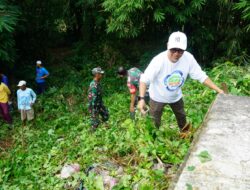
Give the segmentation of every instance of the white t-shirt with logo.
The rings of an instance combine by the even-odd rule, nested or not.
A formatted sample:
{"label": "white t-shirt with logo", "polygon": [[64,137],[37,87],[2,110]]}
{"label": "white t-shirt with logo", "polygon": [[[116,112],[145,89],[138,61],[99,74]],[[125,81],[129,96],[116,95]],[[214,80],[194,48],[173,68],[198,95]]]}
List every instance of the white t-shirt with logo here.
{"label": "white t-shirt with logo", "polygon": [[150,85],[149,90],[150,98],[157,102],[168,103],[174,103],[182,98],[182,92],[181,88],[184,84],[186,80],[188,75],[193,79],[197,80],[202,84],[208,77],[204,71],[203,72],[201,68],[191,53],[185,51],[180,59],[176,63],[172,63],[168,58],[166,50],[153,58],[145,71],[141,76],[140,81]]}

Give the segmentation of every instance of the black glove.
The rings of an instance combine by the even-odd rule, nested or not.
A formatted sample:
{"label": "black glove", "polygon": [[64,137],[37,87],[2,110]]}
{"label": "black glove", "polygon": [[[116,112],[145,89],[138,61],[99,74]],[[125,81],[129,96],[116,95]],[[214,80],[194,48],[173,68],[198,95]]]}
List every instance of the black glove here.
{"label": "black glove", "polygon": [[133,120],[135,120],[135,112],[130,112],[130,118]]}

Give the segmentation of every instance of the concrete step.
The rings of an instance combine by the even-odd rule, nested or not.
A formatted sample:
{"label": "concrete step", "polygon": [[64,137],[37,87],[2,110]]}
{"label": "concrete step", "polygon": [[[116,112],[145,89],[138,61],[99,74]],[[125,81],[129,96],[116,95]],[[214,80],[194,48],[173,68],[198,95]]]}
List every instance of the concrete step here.
{"label": "concrete step", "polygon": [[229,95],[218,95],[210,109],[206,117],[198,135],[195,139],[185,162],[182,166],[178,175],[169,189],[174,190],[250,190],[250,97],[241,97]]}

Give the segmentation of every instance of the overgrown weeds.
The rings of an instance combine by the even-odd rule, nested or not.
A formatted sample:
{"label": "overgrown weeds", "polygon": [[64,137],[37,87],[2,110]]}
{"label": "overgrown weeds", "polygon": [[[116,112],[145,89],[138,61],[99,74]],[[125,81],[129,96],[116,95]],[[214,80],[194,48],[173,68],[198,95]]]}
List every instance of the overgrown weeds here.
{"label": "overgrown weeds", "polygon": [[[180,139],[175,119],[169,108],[164,111],[162,127],[158,130],[154,127],[150,119],[138,116],[135,122],[129,119],[129,95],[127,91],[125,81],[119,80],[114,75],[115,71],[110,68],[103,82],[105,94],[105,102],[110,112],[109,129],[101,125],[94,134],[89,131],[89,120],[86,105],[86,91],[90,78],[86,70],[74,71],[57,82],[61,85],[51,86],[46,94],[38,97],[36,104],[36,119],[34,124],[29,124],[22,130],[19,115],[15,115],[15,128],[9,132],[6,125],[2,124],[0,131],[0,147],[6,139],[10,139],[11,147],[1,147],[0,172],[0,189],[7,190],[16,190],[41,189],[48,190],[62,189],[66,186],[72,188],[78,184],[80,178],[84,180],[87,189],[101,189],[100,184],[95,176],[91,175],[87,176],[83,171],[91,165],[108,161],[123,167],[123,175],[119,177],[119,184],[113,189],[131,189],[135,188],[142,189],[166,189],[172,176],[183,161],[192,140],[192,135],[187,139]],[[189,79],[183,89],[185,106],[189,120],[195,128],[199,127],[209,106],[215,97],[216,93]],[[222,82],[227,83],[230,93],[237,95],[250,95],[250,82],[249,67],[236,66],[229,62],[225,62],[208,71],[209,76],[218,84]],[[76,163],[80,163],[82,172],[65,181],[60,179],[55,176],[65,163]],[[154,169],[154,164],[158,159],[168,166],[166,170],[160,169]],[[116,178],[116,171],[111,174]]]}

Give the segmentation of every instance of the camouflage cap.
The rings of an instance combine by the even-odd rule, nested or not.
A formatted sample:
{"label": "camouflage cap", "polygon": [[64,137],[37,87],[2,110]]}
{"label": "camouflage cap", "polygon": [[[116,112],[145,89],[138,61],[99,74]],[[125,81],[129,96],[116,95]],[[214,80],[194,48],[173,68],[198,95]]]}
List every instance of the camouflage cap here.
{"label": "camouflage cap", "polygon": [[102,67],[99,67],[92,69],[92,74],[94,75],[99,73],[102,74],[105,72],[100,68]]}

